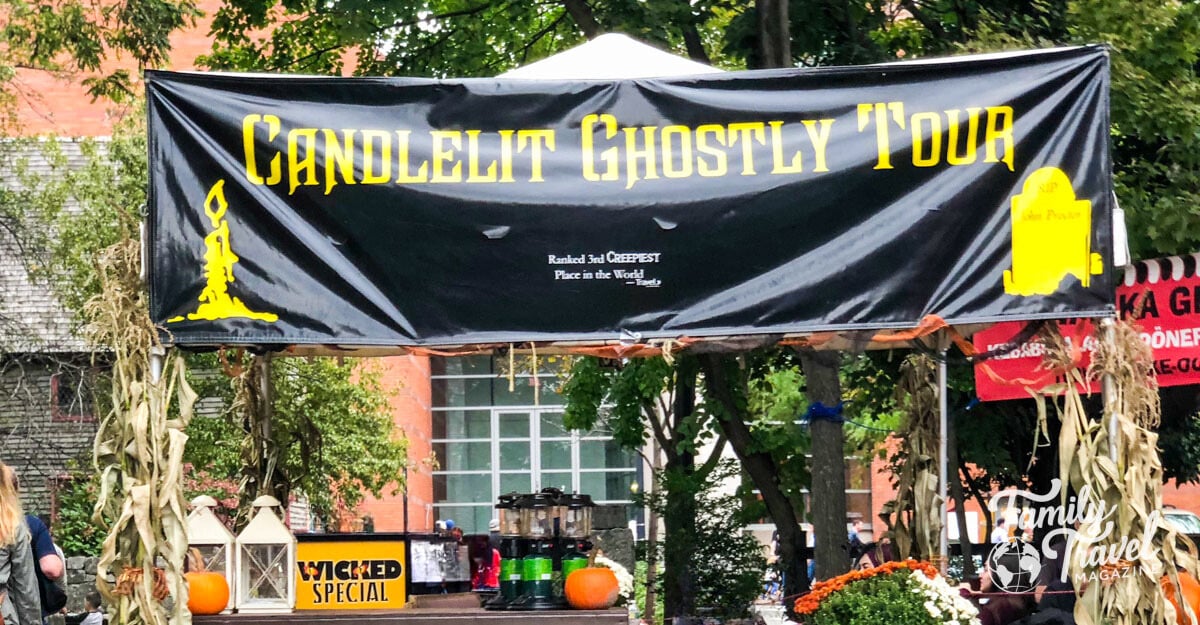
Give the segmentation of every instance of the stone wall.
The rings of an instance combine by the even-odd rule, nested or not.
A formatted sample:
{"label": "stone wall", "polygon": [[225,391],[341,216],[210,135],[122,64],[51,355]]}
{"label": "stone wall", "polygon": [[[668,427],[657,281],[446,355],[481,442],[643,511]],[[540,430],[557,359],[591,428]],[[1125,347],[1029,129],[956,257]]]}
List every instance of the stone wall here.
{"label": "stone wall", "polygon": [[[66,588],[68,597],[67,612],[76,613],[84,611],[84,596],[97,588],[95,583],[98,557],[67,557],[66,562]],[[63,625],[63,620],[61,616],[55,616],[50,619],[50,625]]]}

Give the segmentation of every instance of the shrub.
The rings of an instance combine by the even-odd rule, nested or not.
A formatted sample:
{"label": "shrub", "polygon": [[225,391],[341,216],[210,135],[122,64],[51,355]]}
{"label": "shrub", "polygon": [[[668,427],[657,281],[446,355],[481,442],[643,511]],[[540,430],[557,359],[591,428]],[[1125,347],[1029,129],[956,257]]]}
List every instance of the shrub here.
{"label": "shrub", "polygon": [[909,560],[902,562],[893,562],[871,569],[853,572],[815,584],[811,592],[796,601],[795,610],[805,625],[881,625],[893,623],[908,625],[978,625],[977,610],[948,585],[931,564]]}
{"label": "shrub", "polygon": [[91,520],[95,504],[98,482],[95,474],[74,470],[65,478],[58,480],[55,494],[56,512],[53,516],[51,534],[66,556],[98,556],[105,536],[100,527]]}

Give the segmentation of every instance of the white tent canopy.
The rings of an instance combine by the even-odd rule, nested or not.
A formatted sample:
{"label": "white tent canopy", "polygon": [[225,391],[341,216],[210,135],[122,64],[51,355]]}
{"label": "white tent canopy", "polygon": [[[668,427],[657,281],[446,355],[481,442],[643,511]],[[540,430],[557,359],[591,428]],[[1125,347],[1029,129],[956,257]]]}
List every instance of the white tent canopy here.
{"label": "white tent canopy", "polygon": [[499,77],[525,79],[610,80],[720,73],[722,70],[678,56],[640,42],[622,34],[611,33],[601,35],[583,44],[533,63],[502,73]]}

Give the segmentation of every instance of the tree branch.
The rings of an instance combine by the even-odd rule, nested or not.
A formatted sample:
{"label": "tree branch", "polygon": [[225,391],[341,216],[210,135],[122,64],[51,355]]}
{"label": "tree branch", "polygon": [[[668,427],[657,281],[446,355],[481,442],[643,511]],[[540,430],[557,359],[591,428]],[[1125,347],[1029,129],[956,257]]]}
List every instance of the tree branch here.
{"label": "tree branch", "polygon": [[567,15],[566,13],[562,13],[549,24],[535,33],[532,37],[521,49],[519,53],[521,57],[521,63],[525,62],[529,50],[544,37],[550,33],[564,20]]}
{"label": "tree branch", "polygon": [[665,433],[662,422],[659,419],[659,415],[652,405],[642,407],[651,425],[653,435],[659,446],[668,455],[668,459],[676,455],[674,447],[670,442]]}
{"label": "tree branch", "polygon": [[602,34],[601,28],[594,16],[591,6],[584,0],[562,0],[562,4],[580,29],[588,39],[593,39],[600,34]]}
{"label": "tree branch", "polygon": [[722,431],[715,442],[713,449],[709,457],[697,468],[695,473],[697,477],[705,478],[714,470],[722,455],[727,442],[726,434]]}
{"label": "tree branch", "polygon": [[689,58],[707,64],[711,64],[711,61],[704,47],[695,22],[695,16],[691,14],[691,4],[686,0],[681,0],[692,19],[690,19],[681,25],[681,29],[685,45]]}
{"label": "tree branch", "polygon": [[941,40],[947,37],[945,30],[940,23],[935,20],[930,19],[924,12],[923,8],[919,7],[915,0],[900,0],[899,5],[908,12],[937,39]]}

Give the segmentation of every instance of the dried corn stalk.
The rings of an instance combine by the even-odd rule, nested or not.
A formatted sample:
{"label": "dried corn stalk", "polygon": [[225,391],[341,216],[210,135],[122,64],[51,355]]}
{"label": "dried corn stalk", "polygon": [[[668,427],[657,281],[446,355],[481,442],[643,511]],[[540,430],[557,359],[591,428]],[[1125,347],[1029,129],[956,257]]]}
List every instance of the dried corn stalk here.
{"label": "dried corn stalk", "polygon": [[237,528],[243,528],[255,513],[251,503],[261,495],[272,495],[288,506],[286,481],[281,474],[280,460],[283,452],[271,434],[271,409],[269,392],[270,361],[268,356],[252,356],[231,380],[234,391],[234,399],[229,411],[241,422],[245,435],[241,443],[242,474],[239,486],[239,498]]}
{"label": "dried corn stalk", "polygon": [[[97,584],[111,607],[109,615],[115,625],[187,625],[190,621],[183,567],[188,544],[184,523],[185,505],[182,490],[182,457],[187,437],[183,430],[189,419],[196,396],[186,382],[182,358],[166,359],[158,381],[151,380],[151,352],[162,349],[157,332],[148,315],[148,303],[139,276],[139,247],[135,240],[126,240],[104,251],[97,266],[102,290],[85,305],[89,341],[111,352],[112,408],[100,423],[93,452],[95,468],[100,475],[101,487],[93,518],[107,532],[97,569]],[[178,415],[170,416],[171,398],[178,395]],[[174,598],[173,612],[169,615],[163,601],[168,595]],[[118,581],[115,587],[107,582],[111,574]]]}
{"label": "dried corn stalk", "polygon": [[904,423],[901,433],[901,462],[897,474],[896,499],[885,506],[882,513],[893,515],[889,524],[891,538],[900,558],[932,559],[939,556],[941,525],[941,499],[938,494],[939,403],[935,360],[928,355],[914,354],[906,359],[902,366],[896,392],[897,401],[904,411]]}
{"label": "dried corn stalk", "polygon": [[[1162,519],[1162,469],[1156,433],[1150,430],[1159,423],[1160,408],[1151,352],[1132,325],[1123,322],[1116,324],[1112,342],[1099,341],[1086,376],[1074,366],[1071,348],[1054,328],[1044,334],[1047,347],[1045,367],[1061,373],[1062,404],[1055,403],[1062,425],[1059,441],[1060,477],[1079,498],[1078,509],[1106,512],[1086,515],[1068,552],[1068,572],[1080,597],[1075,609],[1075,620],[1081,625],[1132,625],[1176,623],[1175,609],[1166,601],[1160,582],[1165,577],[1178,587],[1177,566],[1196,572],[1195,547]],[[1104,413],[1100,420],[1088,418],[1079,389],[1087,382],[1099,380],[1109,376],[1111,397],[1106,398]],[[1116,423],[1117,440],[1111,442],[1108,423]],[[1110,442],[1115,444],[1115,461],[1110,455]],[[1067,489],[1062,490],[1062,505],[1066,505]],[[1138,540],[1140,548],[1133,550],[1131,540]]]}

